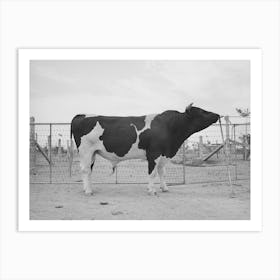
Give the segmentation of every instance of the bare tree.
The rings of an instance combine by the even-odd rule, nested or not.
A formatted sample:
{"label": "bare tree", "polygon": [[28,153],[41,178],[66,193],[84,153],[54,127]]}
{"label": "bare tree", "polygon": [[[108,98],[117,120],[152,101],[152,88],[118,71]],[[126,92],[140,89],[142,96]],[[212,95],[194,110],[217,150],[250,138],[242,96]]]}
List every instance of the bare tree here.
{"label": "bare tree", "polygon": [[[247,130],[247,122],[246,120],[245,127],[245,134],[240,137],[243,138],[244,146],[244,159],[247,160],[249,159],[250,155],[250,142],[251,142],[250,138],[250,134],[248,134]],[[237,114],[238,112],[241,117],[248,118],[250,116],[250,112],[248,108],[244,109],[238,108],[236,108]],[[247,152],[247,146],[249,147]]]}
{"label": "bare tree", "polygon": [[249,117],[250,116],[250,112],[248,108],[244,109],[238,108],[236,108],[237,114],[238,112],[240,116],[243,117]]}

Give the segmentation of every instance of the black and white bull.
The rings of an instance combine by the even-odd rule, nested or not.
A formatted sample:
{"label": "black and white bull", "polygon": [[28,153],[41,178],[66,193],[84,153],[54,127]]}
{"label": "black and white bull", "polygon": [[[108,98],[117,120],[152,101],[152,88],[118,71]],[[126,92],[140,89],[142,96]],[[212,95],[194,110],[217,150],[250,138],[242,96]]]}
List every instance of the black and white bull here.
{"label": "black and white bull", "polygon": [[148,161],[148,172],[149,176],[148,191],[151,194],[157,194],[154,186],[154,182],[157,172],[160,179],[160,187],[162,191],[169,191],[164,180],[165,165],[176,153],[185,140],[191,135],[208,127],[219,119],[219,115],[193,106],[190,104],[183,113],[169,110],[162,113],[143,116],[121,117],[90,115],[81,114],[74,117],[71,123],[71,138],[73,134],[80,157],[80,164],[82,175],[84,190],[86,194],[92,194],[93,191],[90,180],[91,173],[95,160],[97,154],[110,161],[114,170],[117,164],[121,161],[131,159],[142,159]]}

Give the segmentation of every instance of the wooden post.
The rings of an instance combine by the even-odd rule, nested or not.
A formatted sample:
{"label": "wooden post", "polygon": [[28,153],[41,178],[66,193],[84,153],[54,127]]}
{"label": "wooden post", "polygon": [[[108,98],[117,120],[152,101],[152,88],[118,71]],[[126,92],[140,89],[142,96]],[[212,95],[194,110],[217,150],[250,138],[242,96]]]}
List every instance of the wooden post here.
{"label": "wooden post", "polygon": [[61,140],[59,137],[58,142],[58,157],[60,157],[62,153],[61,152]]}
{"label": "wooden post", "polygon": [[230,125],[229,117],[227,116],[224,117],[226,124],[226,135],[225,144],[226,152],[226,156],[229,157],[230,142],[229,139],[230,141],[229,130],[230,132],[229,123]]}
{"label": "wooden post", "polygon": [[70,146],[69,144],[69,140],[67,140],[67,150],[69,162],[69,175],[70,177],[72,176],[72,172],[73,156],[73,141],[74,140],[70,139]]}
{"label": "wooden post", "polygon": [[34,117],[30,117],[30,173],[32,174],[36,174],[36,147],[35,142],[36,144],[35,135],[35,119]]}
{"label": "wooden post", "polygon": [[70,149],[69,140],[67,140],[67,157],[69,165],[69,175],[71,178],[71,171],[70,156]]}
{"label": "wooden post", "polygon": [[247,146],[247,135],[246,133],[243,137],[243,159],[246,160],[247,160],[248,156],[247,149],[248,144]]}
{"label": "wooden post", "polygon": [[[217,151],[216,156],[218,160],[219,157],[219,151]],[[216,140],[216,144],[218,147],[218,140]]]}
{"label": "wooden post", "polygon": [[50,160],[51,154],[50,156],[51,152],[51,137],[52,136],[48,135],[48,157]]}
{"label": "wooden post", "polygon": [[229,154],[230,143],[229,130],[230,132],[229,125],[230,125],[229,116],[225,116],[224,118],[226,123],[226,131],[225,148],[225,152],[227,167],[228,178],[231,190],[231,195],[230,195],[232,198],[235,197],[235,193],[233,187],[231,176],[230,169],[230,152]]}
{"label": "wooden post", "polygon": [[246,161],[248,157],[247,148],[248,140],[247,142],[248,132],[247,125],[248,121],[247,120],[247,116],[245,119],[246,124],[245,122],[245,137],[244,141],[245,139],[244,144],[244,157]]}
{"label": "wooden post", "polygon": [[52,183],[52,125],[50,122],[50,128],[49,126],[50,131],[49,140],[49,155],[50,165],[49,163],[50,171],[50,183]]}
{"label": "wooden post", "polygon": [[186,165],[185,167],[186,161],[186,148],[185,146],[187,145],[187,141],[186,139],[184,143],[183,141],[183,152],[182,150],[183,154],[182,156],[183,168],[183,184],[186,184]]}
{"label": "wooden post", "polygon": [[199,158],[202,158],[203,156],[203,137],[201,136],[199,136],[199,146],[198,144],[199,152]]}
{"label": "wooden post", "polygon": [[234,135],[233,134],[234,140],[234,149],[235,161],[234,159],[235,163],[235,180],[239,179],[236,177],[238,176],[237,173],[237,151],[236,136],[236,126],[234,123],[233,127],[233,131]]}

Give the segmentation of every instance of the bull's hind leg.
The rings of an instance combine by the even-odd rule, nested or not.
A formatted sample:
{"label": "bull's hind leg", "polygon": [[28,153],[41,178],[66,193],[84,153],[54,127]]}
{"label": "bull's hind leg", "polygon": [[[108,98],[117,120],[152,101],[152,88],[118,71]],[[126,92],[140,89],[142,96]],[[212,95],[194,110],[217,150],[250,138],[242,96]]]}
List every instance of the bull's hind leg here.
{"label": "bull's hind leg", "polygon": [[165,166],[168,161],[169,160],[164,157],[160,157],[160,158],[157,164],[157,169],[160,180],[160,188],[162,191],[163,192],[167,192],[168,190],[168,188],[164,179],[165,171],[166,173],[165,168]]}
{"label": "bull's hind leg", "polygon": [[147,156],[148,162],[149,180],[148,189],[148,193],[153,195],[157,194],[155,187],[154,189],[154,184],[156,177],[157,173],[158,173],[160,180],[160,188],[163,192],[167,192],[168,190],[168,188],[166,184],[164,179],[165,171],[165,166],[168,161],[168,160],[166,157],[160,156],[155,160],[154,159]]}
{"label": "bull's hind leg", "polygon": [[93,194],[93,191],[91,181],[91,173],[93,166],[95,158],[95,151],[93,148],[89,148],[89,146],[85,145],[81,145],[79,149],[80,160],[80,164],[81,172],[83,183],[83,188],[86,194],[89,195]]}
{"label": "bull's hind leg", "polygon": [[154,159],[150,158],[147,156],[148,161],[148,165],[149,181],[147,188],[148,192],[148,194],[152,195],[156,195],[157,193],[155,188],[154,187],[154,183],[157,173],[156,163]]}

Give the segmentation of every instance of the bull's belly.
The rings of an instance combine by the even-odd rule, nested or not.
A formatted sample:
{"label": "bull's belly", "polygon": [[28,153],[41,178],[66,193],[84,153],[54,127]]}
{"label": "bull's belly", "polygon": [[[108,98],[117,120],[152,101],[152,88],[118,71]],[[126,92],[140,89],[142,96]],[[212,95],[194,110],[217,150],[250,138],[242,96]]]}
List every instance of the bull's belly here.
{"label": "bull's belly", "polygon": [[115,164],[121,161],[133,159],[139,159],[146,160],[146,153],[144,150],[137,148],[139,147],[134,147],[133,148],[134,144],[130,150],[129,150],[127,154],[126,154],[122,157],[120,157],[114,153],[108,152],[103,145],[102,149],[98,150],[97,153],[98,154],[105,159],[109,160],[110,161]]}

